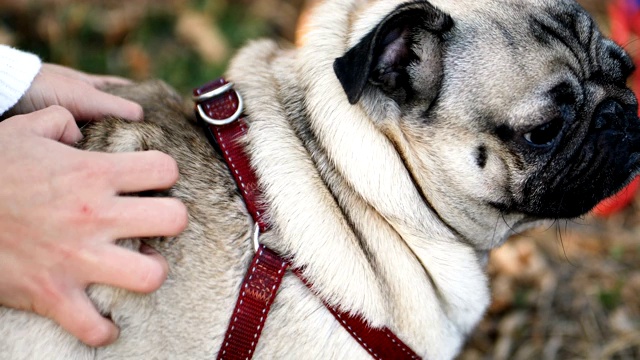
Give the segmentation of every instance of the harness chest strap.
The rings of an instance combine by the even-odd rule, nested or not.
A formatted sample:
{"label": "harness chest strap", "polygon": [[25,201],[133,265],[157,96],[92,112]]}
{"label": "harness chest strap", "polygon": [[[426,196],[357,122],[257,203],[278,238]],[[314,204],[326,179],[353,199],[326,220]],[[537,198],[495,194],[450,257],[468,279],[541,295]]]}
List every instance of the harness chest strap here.
{"label": "harness chest strap", "polygon": [[[283,277],[290,263],[262,245],[257,245],[257,234],[269,230],[269,223],[265,220],[263,205],[258,199],[260,195],[256,178],[242,145],[238,140],[247,133],[246,123],[242,117],[243,105],[242,97],[232,88],[232,84],[221,78],[207,84],[193,91],[198,119],[204,127],[208,137],[213,146],[219,148],[233,176],[242,195],[248,210],[257,225],[256,232],[256,253],[241,286],[239,296],[217,359],[243,360],[252,358],[271,306],[274,300]],[[325,303],[326,307],[340,323],[369,354],[376,359],[384,360],[421,359],[388,328],[371,328],[362,317],[339,311]],[[293,272],[311,289],[311,284],[297,271]]]}

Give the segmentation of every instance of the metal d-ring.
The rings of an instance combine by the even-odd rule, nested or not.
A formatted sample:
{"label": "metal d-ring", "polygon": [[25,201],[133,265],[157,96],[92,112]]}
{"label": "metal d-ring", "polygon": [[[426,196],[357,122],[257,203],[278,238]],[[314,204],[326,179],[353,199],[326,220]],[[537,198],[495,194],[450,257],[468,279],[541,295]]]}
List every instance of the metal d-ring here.
{"label": "metal d-ring", "polygon": [[259,238],[260,231],[260,227],[258,223],[254,223],[254,231],[252,239],[255,252],[257,253],[260,247]]}
{"label": "metal d-ring", "polygon": [[201,103],[202,102],[219,96],[222,95],[233,88],[234,87],[234,83],[233,82],[229,82],[217,88],[207,92],[206,93],[195,96],[193,96],[193,100],[197,103]]}
{"label": "metal d-ring", "polygon": [[[230,82],[218,88],[198,96],[194,96],[193,98],[197,105],[196,107],[201,119],[208,123],[217,126],[223,126],[232,123],[240,117],[244,110],[244,102],[242,96],[233,88],[234,84]],[[214,119],[208,116],[202,107],[202,102],[214,98],[218,97],[224,94],[229,90],[233,90],[238,98],[238,103],[236,113],[225,119]]]}

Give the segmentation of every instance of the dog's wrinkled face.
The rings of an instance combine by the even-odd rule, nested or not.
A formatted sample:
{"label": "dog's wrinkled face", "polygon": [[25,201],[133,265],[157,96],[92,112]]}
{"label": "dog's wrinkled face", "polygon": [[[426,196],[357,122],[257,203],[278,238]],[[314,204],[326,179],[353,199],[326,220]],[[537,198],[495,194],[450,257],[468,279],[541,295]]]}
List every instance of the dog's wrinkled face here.
{"label": "dog's wrinkled face", "polygon": [[490,248],[502,240],[493,238],[503,222],[507,229],[538,219],[567,218],[580,216],[627,183],[640,168],[640,125],[637,101],[626,85],[627,78],[634,70],[633,63],[623,49],[601,35],[590,16],[572,0],[550,0],[524,1],[492,0],[485,7],[441,2],[442,11],[432,3],[419,1],[402,4],[343,57],[336,60],[335,70],[351,102],[362,104],[396,145],[428,202],[447,224],[479,247]]}

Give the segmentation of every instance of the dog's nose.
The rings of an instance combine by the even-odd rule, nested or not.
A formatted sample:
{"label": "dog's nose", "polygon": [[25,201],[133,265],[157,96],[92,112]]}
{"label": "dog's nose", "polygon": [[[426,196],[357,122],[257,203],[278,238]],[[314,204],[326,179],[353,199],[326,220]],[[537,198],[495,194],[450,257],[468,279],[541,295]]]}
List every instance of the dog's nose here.
{"label": "dog's nose", "polygon": [[640,119],[638,118],[637,105],[625,103],[613,98],[607,98],[598,105],[594,113],[590,130],[597,139],[599,149],[611,149],[616,148],[618,152],[624,149],[624,152],[635,153],[640,152]]}
{"label": "dog's nose", "polygon": [[625,111],[622,104],[620,102],[613,99],[607,99],[600,104],[596,110],[595,115],[595,130],[611,129],[610,128],[622,130],[627,128]]}

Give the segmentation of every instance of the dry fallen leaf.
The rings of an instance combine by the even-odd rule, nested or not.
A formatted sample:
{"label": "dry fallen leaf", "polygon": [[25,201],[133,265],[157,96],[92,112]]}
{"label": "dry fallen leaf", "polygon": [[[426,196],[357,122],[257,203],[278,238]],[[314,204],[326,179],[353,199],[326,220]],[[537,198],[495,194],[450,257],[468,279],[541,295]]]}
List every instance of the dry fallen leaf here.
{"label": "dry fallen leaf", "polygon": [[205,61],[212,64],[220,64],[227,58],[229,51],[229,47],[224,37],[212,19],[200,13],[192,11],[186,11],[179,16],[176,28],[177,35],[183,40],[192,46]]}

